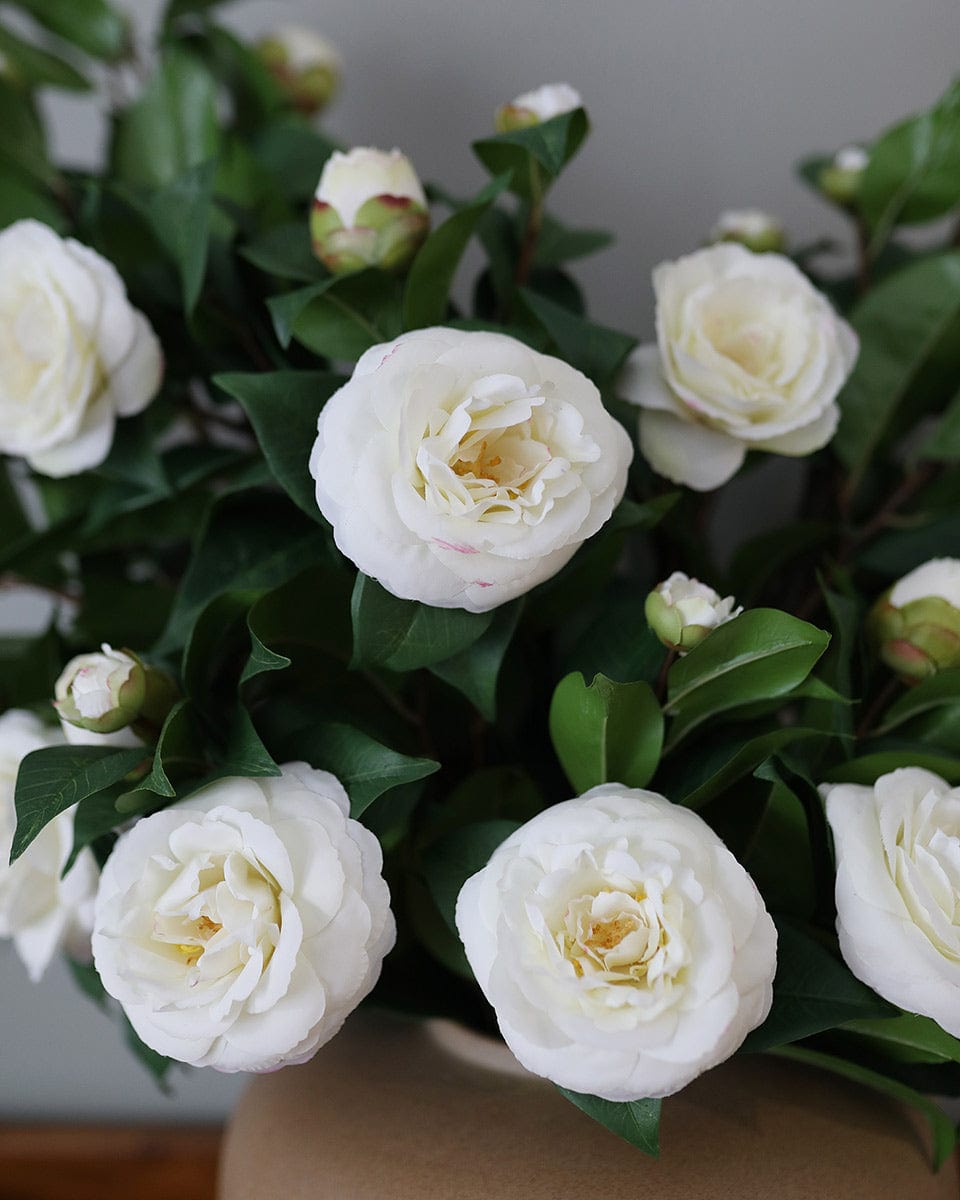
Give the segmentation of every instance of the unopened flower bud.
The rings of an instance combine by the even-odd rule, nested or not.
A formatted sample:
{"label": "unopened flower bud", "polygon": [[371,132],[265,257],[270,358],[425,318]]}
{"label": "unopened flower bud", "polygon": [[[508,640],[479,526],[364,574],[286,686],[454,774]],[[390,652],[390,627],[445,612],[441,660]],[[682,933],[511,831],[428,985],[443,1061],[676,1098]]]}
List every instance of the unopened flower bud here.
{"label": "unopened flower bud", "polygon": [[579,93],[567,83],[545,85],[517,97],[511,102],[500,107],[495,114],[495,128],[498,133],[510,132],[536,125],[562,114],[582,107],[582,99]]}
{"label": "unopened flower bud", "polygon": [[863,174],[869,162],[869,152],[862,147],[857,145],[850,145],[839,150],[831,162],[820,171],[818,181],[821,191],[835,202],[847,206],[852,205],[857,199]]}
{"label": "unopened flower bud", "polygon": [[740,615],[743,607],[736,607],[733,596],[722,598],[710,587],[680,572],[674,572],[668,579],[660,583],[646,598],[645,615],[650,627],[663,644],[682,655],[696,646],[715,628]]}
{"label": "unopened flower bud", "polygon": [[868,630],[878,647],[881,659],[907,683],[913,683],[945,669],[960,666],[960,560],[949,558],[929,560],[903,577],[877,601],[868,616]]}
{"label": "unopened flower bud", "polygon": [[339,53],[328,41],[312,30],[299,27],[285,27],[262,39],[256,47],[259,56],[298,109],[308,115],[313,115],[326,107],[340,87],[342,65]]}
{"label": "unopened flower bud", "polygon": [[72,736],[70,727],[100,735],[113,735],[132,727],[133,738],[124,738],[116,744],[137,744],[152,731],[156,734],[179,695],[174,681],[163,672],[144,664],[138,657],[128,650],[116,650],[104,642],[100,651],[75,657],[66,666],[56,682],[54,703],[69,741],[83,743],[84,738]]}
{"label": "unopened flower bud", "polygon": [[774,252],[781,253],[786,247],[786,238],[782,224],[775,218],[759,209],[746,209],[742,210],[729,210],[721,213],[711,234],[711,242],[737,242],[756,253]]}
{"label": "unopened flower bud", "polygon": [[346,153],[334,152],[324,166],[315,195],[310,220],[310,230],[314,253],[332,273],[339,274],[374,266],[389,270],[401,270],[409,264],[428,232],[430,223],[426,197],[419,179],[409,159],[398,150],[386,152],[370,148],[356,148]]}

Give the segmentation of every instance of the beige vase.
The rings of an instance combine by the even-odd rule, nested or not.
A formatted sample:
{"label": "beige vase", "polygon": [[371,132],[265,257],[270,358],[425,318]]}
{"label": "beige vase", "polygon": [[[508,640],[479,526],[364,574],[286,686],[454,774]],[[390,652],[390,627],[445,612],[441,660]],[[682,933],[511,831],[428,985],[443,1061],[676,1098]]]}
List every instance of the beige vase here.
{"label": "beige vase", "polygon": [[355,1014],[342,1032],[307,1065],[256,1078],[241,1101],[227,1135],[221,1165],[220,1200],[540,1200],[811,1200],[958,1200],[958,1174],[953,1161],[937,1175],[930,1173],[928,1142],[920,1124],[895,1105],[835,1077],[781,1061],[743,1056],[705,1075],[663,1105],[662,1158],[657,1163],[608,1132],[563,1099],[552,1086],[522,1071],[503,1046],[446,1022],[418,1023],[382,1013]]}

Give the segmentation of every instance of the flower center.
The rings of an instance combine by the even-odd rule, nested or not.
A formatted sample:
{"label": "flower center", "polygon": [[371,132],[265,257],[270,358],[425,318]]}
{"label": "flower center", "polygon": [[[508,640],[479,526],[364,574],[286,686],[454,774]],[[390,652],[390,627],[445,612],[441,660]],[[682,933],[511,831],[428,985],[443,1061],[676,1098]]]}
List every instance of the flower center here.
{"label": "flower center", "polygon": [[214,921],[207,915],[203,915],[193,922],[193,935],[190,941],[176,943],[175,948],[183,957],[188,966],[196,965],[203,953],[210,938],[222,929],[222,924]]}
{"label": "flower center", "polygon": [[569,902],[557,941],[563,955],[571,963],[578,978],[596,977],[610,983],[634,985],[651,982],[664,974],[670,937],[664,922],[660,904],[641,887],[632,893],[606,888],[594,895],[582,895]]}

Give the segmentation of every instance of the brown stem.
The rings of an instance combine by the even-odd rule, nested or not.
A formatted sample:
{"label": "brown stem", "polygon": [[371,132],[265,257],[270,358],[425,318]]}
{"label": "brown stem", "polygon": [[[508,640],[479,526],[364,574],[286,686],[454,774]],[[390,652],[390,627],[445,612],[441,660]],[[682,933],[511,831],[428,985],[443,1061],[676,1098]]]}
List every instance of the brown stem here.
{"label": "brown stem", "polygon": [[670,649],[666,655],[662,664],[654,690],[657,698],[662,706],[666,699],[669,671],[678,656],[677,651]]}
{"label": "brown stem", "polygon": [[899,681],[893,676],[887,682],[874,699],[856,728],[855,736],[858,740],[863,738],[870,730],[879,714],[886,709],[899,687]]}

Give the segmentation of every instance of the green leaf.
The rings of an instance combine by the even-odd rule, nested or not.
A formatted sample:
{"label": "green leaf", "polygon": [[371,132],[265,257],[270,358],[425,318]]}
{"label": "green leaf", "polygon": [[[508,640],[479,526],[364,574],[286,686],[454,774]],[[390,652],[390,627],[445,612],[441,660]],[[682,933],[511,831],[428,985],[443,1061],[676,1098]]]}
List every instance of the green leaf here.
{"label": "green leaf", "polygon": [[561,1088],[557,1088],[568,1100],[610,1131],[651,1157],[658,1158],[660,1153],[659,1136],[661,1109],[661,1099],[645,1099],[627,1102],[615,1102]]}
{"label": "green leaf", "polygon": [[887,709],[882,722],[876,730],[877,734],[884,734],[920,714],[941,706],[960,702],[960,667],[941,671],[910,688]]}
{"label": "green leaf", "polygon": [[136,102],[118,114],[115,122],[111,152],[112,170],[120,180],[135,187],[156,188],[172,184],[192,168],[198,167],[216,155],[220,140],[216,81],[199,58],[179,44],[169,44],[164,48],[159,67]]}
{"label": "green leaf", "polygon": [[934,429],[920,449],[918,457],[938,461],[954,463],[960,460],[960,392],[958,392],[950,402]]}
{"label": "green leaf", "polygon": [[318,355],[336,359],[355,360],[373,345],[393,340],[401,331],[399,282],[378,269],[368,269],[354,274],[332,277],[311,286],[269,298],[268,304],[277,337],[283,347],[287,347],[292,337]]}
{"label": "green leaf", "polygon": [[[804,920],[812,919],[817,906],[815,862],[807,813],[800,798],[792,788],[780,782],[774,782],[754,833],[741,861],[761,892],[768,908]],[[831,861],[824,875],[826,886],[832,888],[833,866]],[[790,846],[790,854],[784,854],[784,846]]]}
{"label": "green leaf", "polygon": [[787,694],[806,678],[829,644],[831,636],[816,627],[778,610],[760,608],[751,610],[712,631],[703,642],[671,667],[668,678],[668,702],[665,711],[675,717],[670,737],[671,744],[675,744],[693,728],[710,717],[738,706]]}
{"label": "green leaf", "polygon": [[941,776],[950,784],[960,784],[960,758],[934,752],[928,752],[924,747],[910,747],[882,750],[840,763],[824,770],[823,781],[830,783],[855,783],[870,786],[882,775],[903,767],[923,768]]}
{"label": "green leaf", "polygon": [[66,232],[68,223],[63,212],[46,192],[39,190],[28,180],[19,177],[9,170],[0,181],[0,230],[21,219],[35,219],[51,227],[61,234]]}
{"label": "green leaf", "polygon": [[230,2],[232,0],[169,0],[163,18],[163,27],[168,27],[182,17],[192,15],[204,15],[215,8]]}
{"label": "green leaf", "polygon": [[744,1051],[757,1052],[799,1040],[858,1019],[890,1016],[895,1010],[855,977],[844,964],[816,941],[792,925],[778,924],[777,972],[774,981],[773,1004],[769,1015],[761,1026],[749,1034],[743,1044]]}
{"label": "green leaf", "polygon": [[206,270],[213,208],[213,189],[217,166],[216,161],[211,159],[190,169],[152,196],[149,207],[151,221],[159,242],[166,248],[177,267],[181,280],[184,311],[189,315],[195,307],[200,295]]}
{"label": "green leaf", "polygon": [[229,718],[226,740],[221,760],[213,778],[230,777],[278,777],[282,771],[265,746],[247,710],[239,704]]}
{"label": "green leaf", "polygon": [[490,181],[473,201],[460,209],[430,233],[415,257],[408,274],[403,300],[403,323],[405,330],[442,324],[448,308],[449,294],[453,279],[464,252],[479,223],[496,199],[509,184],[510,174],[504,174]]}
{"label": "green leaf", "polygon": [[253,152],[262,166],[274,176],[278,190],[283,197],[294,202],[303,202],[311,199],[326,160],[336,147],[313,128],[302,116],[285,114],[261,128],[252,143]]}
{"label": "green leaf", "polygon": [[[536,164],[548,183],[558,175],[581,146],[589,131],[589,122],[583,109],[576,109],[525,129],[504,133],[474,142],[473,151],[493,176],[512,174],[511,188],[526,197],[531,191],[531,164]],[[542,181],[535,184],[534,188],[542,188]]]}
{"label": "green leaf", "polygon": [[960,551],[960,513],[954,512],[942,518],[914,528],[897,529],[879,537],[863,551],[860,557],[860,565],[867,570],[874,571],[891,579],[899,577],[930,558],[941,556],[945,553],[956,554]]}
{"label": "green leaf", "polygon": [[144,761],[150,752],[145,748],[119,750],[112,746],[63,745],[43,748],[29,753],[21,762],[15,788],[17,823],[11,847],[10,862],[15,861],[53,818],[84,799],[117,783]]}
{"label": "green leaf", "polygon": [[122,1019],[127,1046],[140,1063],[144,1066],[162,1091],[167,1092],[166,1077],[170,1069],[174,1064],[174,1060],[161,1055],[143,1042],[125,1014]]}
{"label": "green leaf", "polygon": [[845,1025],[842,1031],[865,1037],[882,1044],[884,1050],[902,1061],[919,1062],[960,1062],[960,1040],[945,1031],[930,1018],[911,1013],[903,1013],[894,1017],[856,1020]]}
{"label": "green leaf", "polygon": [[613,381],[630,352],[637,344],[636,338],[576,316],[567,309],[525,287],[519,291],[523,301],[556,345],[561,357],[588,376],[601,388]]}
{"label": "green leaf", "polygon": [[254,630],[250,629],[251,642],[251,652],[240,678],[241,685],[260,674],[285,669],[291,665],[291,660],[288,656],[276,653],[264,644]]}
{"label": "green leaf", "polygon": [[[739,742],[732,737],[724,738],[716,757],[707,755],[698,745],[698,753],[690,764],[682,786],[676,792],[670,791],[671,798],[687,807],[697,811],[733,784],[751,773],[761,763],[773,754],[800,740],[824,736],[822,730],[792,726],[775,728],[764,734]],[[716,760],[720,755],[724,756],[720,762]]]}
{"label": "green leaf", "polygon": [[17,0],[18,6],[26,11],[39,23],[52,32],[93,57],[113,61],[122,56],[127,44],[127,24],[120,12],[105,0]]}
{"label": "green leaf", "polygon": [[613,235],[605,231],[592,229],[573,229],[563,226],[559,221],[545,214],[537,242],[534,260],[536,267],[552,267],[559,266],[568,261],[588,256],[606,248],[614,241]]}
{"label": "green leaf", "polygon": [[493,722],[496,718],[496,703],[497,683],[502,662],[515,631],[523,602],[517,601],[497,608],[490,626],[475,642],[460,653],[430,667],[431,672],[458,690],[471,701],[486,721]]}
{"label": "green leaf", "polygon": [[486,632],[493,622],[494,612],[470,613],[462,609],[441,609],[395,597],[376,582],[361,573],[357,578],[351,602],[351,612],[354,641],[352,665],[356,667],[382,666],[395,671],[407,671],[444,662],[470,647]]}
{"label": "green leaf", "polygon": [[455,913],[457,898],[466,880],[485,866],[494,852],[519,826],[516,821],[505,819],[494,819],[463,826],[438,839],[424,856],[423,868],[429,890],[439,910],[450,929],[456,932]]}
{"label": "green leaf", "polygon": [[307,222],[302,219],[263,231],[240,248],[240,255],[264,272],[278,277],[312,284],[322,280],[325,270],[313,255]]}
{"label": "green leaf", "polygon": [[432,759],[409,756],[389,748],[363,732],[346,724],[332,722],[293,731],[283,739],[283,756],[304,757],[313,767],[333,772],[347,790],[351,803],[351,815],[358,819],[374,801],[392,789],[427,777],[440,769],[440,764]]}
{"label": "green leaf", "polygon": [[54,619],[45,632],[33,637],[0,638],[0,712],[11,708],[43,703],[47,705],[54,691],[54,685],[63,665],[60,642]]}
{"label": "green leaf", "polygon": [[28,87],[48,86],[73,91],[89,91],[90,84],[86,77],[65,60],[24,40],[0,24],[0,51],[10,63],[18,78],[24,81]]}
{"label": "green leaf", "polygon": [[43,129],[36,111],[27,95],[16,88],[5,79],[0,78],[0,167],[7,173],[18,172],[44,187],[52,185],[56,179],[56,170],[48,160]]}
{"label": "green leaf", "polygon": [[119,787],[115,786],[87,797],[78,804],[74,817],[73,832],[73,844],[69,855],[61,871],[61,878],[65,878],[73,866],[80,852],[94,842],[116,829],[126,818],[119,813],[115,805]]}
{"label": "green leaf", "polygon": [[284,496],[247,491],[224,497],[212,506],[200,531],[197,543],[181,584],[167,627],[157,647],[158,652],[168,653],[184,643],[194,620],[211,599],[227,591],[276,587],[303,569],[305,564],[329,561],[327,536],[317,524],[299,513]]}
{"label": "green leaf", "polygon": [[952,1121],[934,1102],[898,1081],[877,1073],[845,1059],[838,1058],[802,1047],[785,1047],[772,1052],[778,1056],[832,1072],[868,1087],[901,1103],[917,1109],[928,1121],[933,1139],[933,1164],[935,1171],[939,1169],[953,1153],[956,1142],[956,1132]]}
{"label": "green leaf", "polygon": [[317,433],[317,420],[324,403],[345,381],[341,376],[329,372],[311,371],[279,371],[274,373],[227,374],[214,376],[213,382],[241,403],[249,419],[274,477],[300,509],[319,522],[321,518],[315,496],[315,484],[309,472],[309,454]]}
{"label": "green leaf", "polygon": [[92,963],[81,963],[67,956],[67,962],[71,975],[79,989],[92,1001],[102,1009],[106,1010],[108,1006],[108,997],[96,968]]}
{"label": "green leaf", "polygon": [[660,707],[650,686],[646,682],[618,683],[598,674],[588,687],[580,673],[573,673],[562,679],[554,691],[549,714],[550,735],[557,755],[571,784],[579,794],[601,783],[614,782],[637,788],[645,787],[656,771],[663,742],[664,723]]}
{"label": "green leaf", "polygon": [[[919,376],[939,350],[942,341],[960,319],[960,253],[953,252],[925,259],[890,276],[870,291],[852,312],[850,320],[860,339],[860,353],[855,369],[840,396],[841,420],[831,446],[850,472],[849,491],[855,491],[872,458],[887,440],[903,405],[909,403]],[[951,353],[960,368],[956,346]]]}
{"label": "green leaf", "polygon": [[883,134],[872,147],[869,162],[860,181],[858,201],[862,213],[873,228],[871,251],[876,256],[895,226],[930,221],[948,213],[960,203],[960,84],[958,80],[932,108],[898,124]]}
{"label": "green leaf", "polygon": [[178,702],[167,716],[158,738],[150,773],[133,789],[125,792],[116,798],[115,807],[118,813],[127,814],[148,812],[164,806],[165,801],[174,798],[177,793],[176,783],[202,773],[205,766],[198,714],[191,700],[185,699]]}

